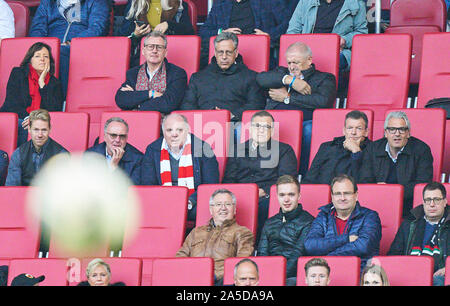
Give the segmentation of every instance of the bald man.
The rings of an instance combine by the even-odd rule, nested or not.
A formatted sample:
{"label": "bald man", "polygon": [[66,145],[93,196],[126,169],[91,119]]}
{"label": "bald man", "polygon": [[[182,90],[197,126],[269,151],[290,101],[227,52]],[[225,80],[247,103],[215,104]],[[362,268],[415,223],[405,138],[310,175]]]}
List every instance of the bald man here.
{"label": "bald man", "polygon": [[143,161],[141,176],[141,185],[148,185],[175,186],[186,186],[189,190],[188,217],[188,221],[194,221],[196,214],[196,193],[197,187],[201,184],[215,184],[219,183],[219,176],[218,163],[213,151],[209,145],[190,133],[190,127],[187,120],[184,116],[176,114],[172,114],[165,117],[162,122],[163,136],[147,146]]}
{"label": "bald man", "polygon": [[256,78],[258,84],[268,91],[269,98],[267,104],[266,109],[276,109],[299,110],[303,111],[303,128],[302,151],[300,165],[300,174],[305,175],[308,167],[309,156],[311,137],[312,115],[313,111],[318,108],[332,108],[336,97],[336,80],[334,75],[316,70],[311,49],[305,43],[297,42],[288,47],[285,54],[286,60],[288,67],[278,67],[271,71],[259,73]]}
{"label": "bald man", "polygon": [[240,261],[235,265],[234,274],[234,286],[258,286],[259,282],[259,270],[257,265],[252,259],[246,258]]}

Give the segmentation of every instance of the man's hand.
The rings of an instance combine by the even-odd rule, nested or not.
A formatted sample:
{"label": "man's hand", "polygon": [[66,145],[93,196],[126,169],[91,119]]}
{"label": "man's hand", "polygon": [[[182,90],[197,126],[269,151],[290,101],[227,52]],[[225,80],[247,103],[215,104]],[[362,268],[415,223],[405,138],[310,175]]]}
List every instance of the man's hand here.
{"label": "man's hand", "polygon": [[[153,98],[157,98],[162,96],[164,94],[156,91],[154,91],[153,94]],[[152,98],[152,90],[149,90],[149,98]]]}
{"label": "man's hand", "polygon": [[29,125],[29,117],[26,117],[22,123],[22,125],[23,129],[27,129]]}
{"label": "man's hand", "polygon": [[140,37],[145,35],[147,34],[151,31],[151,27],[150,24],[143,24],[140,26],[135,22],[135,28],[134,32],[133,32],[136,37]]}
{"label": "man's hand", "polygon": [[127,85],[125,87],[121,87],[120,90],[121,91],[134,91],[134,90],[131,86]]}
{"label": "man's hand", "polygon": [[299,93],[303,95],[310,95],[311,93],[311,88],[309,84],[305,81],[300,79],[296,79],[293,84],[292,88]]}
{"label": "man's hand", "polygon": [[269,91],[269,95],[272,100],[279,102],[284,102],[284,100],[288,95],[287,89],[284,87],[276,89],[270,89]]}
{"label": "man's hand", "polygon": [[43,88],[45,85],[45,79],[50,69],[50,64],[48,63],[46,63],[44,69],[39,77],[38,83],[40,88]]}
{"label": "man's hand", "polygon": [[123,156],[125,151],[121,148],[120,147],[116,147],[112,149],[112,153],[113,153],[111,160],[111,165],[113,169],[115,169],[117,168],[120,161]]}
{"label": "man's hand", "polygon": [[267,35],[268,37],[269,34],[260,30],[261,29],[255,29],[254,32],[254,34],[259,35]]}
{"label": "man's hand", "polygon": [[349,237],[349,241],[352,242],[356,241],[359,237],[356,235],[350,235]]}
{"label": "man's hand", "polygon": [[161,23],[155,26],[156,27],[152,30],[154,31],[158,31],[162,33],[165,33],[167,31],[168,27],[168,23],[165,21]]}
{"label": "man's hand", "polygon": [[265,191],[261,188],[259,188],[259,197],[263,197],[267,195],[266,194]]}
{"label": "man's hand", "polygon": [[361,151],[360,144],[361,143],[363,138],[361,136],[358,140],[348,139],[345,140],[343,144],[343,147],[348,150],[352,152],[352,153],[356,153]]}
{"label": "man's hand", "polygon": [[346,40],[342,37],[340,37],[340,51],[341,51],[345,48],[346,44]]}
{"label": "man's hand", "polygon": [[225,32],[229,32],[233,33],[237,35],[242,33],[242,30],[239,28],[229,28],[225,30],[222,31]]}
{"label": "man's hand", "polygon": [[71,42],[69,41],[67,41],[61,44],[63,46],[70,46]]}
{"label": "man's hand", "polygon": [[435,276],[444,276],[445,274],[445,268],[442,268],[438,270],[432,275]]}

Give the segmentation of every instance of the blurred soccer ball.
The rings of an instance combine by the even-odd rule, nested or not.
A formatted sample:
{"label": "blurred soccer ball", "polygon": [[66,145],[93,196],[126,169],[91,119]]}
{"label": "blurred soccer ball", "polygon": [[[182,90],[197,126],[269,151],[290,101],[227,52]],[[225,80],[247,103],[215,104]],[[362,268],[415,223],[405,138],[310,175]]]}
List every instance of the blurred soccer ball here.
{"label": "blurred soccer ball", "polygon": [[57,256],[83,257],[94,256],[109,245],[120,245],[124,235],[125,227],[128,236],[138,228],[138,198],[130,187],[132,183],[126,174],[120,170],[111,171],[102,156],[94,153],[79,155],[60,154],[48,161],[31,183],[38,188],[32,188],[28,196],[29,209],[36,220],[42,220],[43,225],[50,230],[52,249],[57,250]]}

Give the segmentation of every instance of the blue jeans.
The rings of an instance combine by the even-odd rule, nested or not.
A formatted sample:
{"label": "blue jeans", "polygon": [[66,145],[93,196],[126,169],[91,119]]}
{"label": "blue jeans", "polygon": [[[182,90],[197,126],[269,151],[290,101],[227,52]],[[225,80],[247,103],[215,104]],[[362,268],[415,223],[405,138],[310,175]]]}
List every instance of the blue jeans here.
{"label": "blue jeans", "polygon": [[347,68],[349,66],[347,61],[345,57],[341,51],[340,55],[339,64],[339,71],[342,72],[340,71],[345,71]]}
{"label": "blue jeans", "polygon": [[310,154],[311,143],[312,127],[312,120],[305,120],[307,121],[303,121],[302,138],[301,150],[300,165],[299,172],[302,176],[303,178],[306,174],[308,169]]}
{"label": "blue jeans", "polygon": [[60,61],[59,78],[62,86],[64,99],[65,98],[67,94],[68,82],[69,69],[70,53],[70,47],[68,46],[61,46],[60,53]]}
{"label": "blue jeans", "polygon": [[445,280],[445,275],[441,275],[437,276],[433,276],[433,286],[444,286]]}

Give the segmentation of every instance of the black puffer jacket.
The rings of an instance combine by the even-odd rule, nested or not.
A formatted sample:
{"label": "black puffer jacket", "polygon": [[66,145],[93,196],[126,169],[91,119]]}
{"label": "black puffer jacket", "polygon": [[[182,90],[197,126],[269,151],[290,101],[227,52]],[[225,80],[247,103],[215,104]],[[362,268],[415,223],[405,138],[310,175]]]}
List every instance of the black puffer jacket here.
{"label": "black puffer jacket", "polygon": [[296,277],[297,273],[297,263],[298,257],[306,255],[304,243],[314,217],[306,211],[302,209],[302,205],[300,203],[296,210],[286,213],[280,212],[266,221],[262,233],[257,252],[257,256],[284,256],[287,260],[286,273],[287,271],[287,277]]}
{"label": "black puffer jacket", "polygon": [[[303,120],[312,120],[312,112],[317,108],[332,108],[336,97],[336,80],[333,74],[322,72],[315,69],[315,65],[313,63],[309,69],[301,71],[304,77],[304,81],[310,85],[311,89],[311,95],[303,95],[293,90],[290,97],[290,103],[286,104],[274,101],[270,99],[267,105],[267,109],[282,109],[299,110],[303,111]],[[288,87],[282,83],[282,80],[285,75],[289,75],[289,70],[285,67],[278,67],[271,71],[259,73],[256,78],[258,85],[265,89]]]}
{"label": "black puffer jacket", "polygon": [[224,71],[217,65],[216,58],[213,57],[210,64],[204,69],[192,75],[190,80],[188,89],[186,93],[180,109],[187,110],[211,110],[217,108],[229,110],[234,116],[232,121],[241,121],[242,113],[246,110],[257,110],[264,109],[265,105],[265,99],[262,91],[256,83],[256,72],[247,68],[247,66],[243,64],[241,55],[239,55],[234,63],[229,69]]}
{"label": "black puffer jacket", "polygon": [[343,147],[343,143],[345,140],[345,136],[337,137],[332,141],[322,143],[305,177],[302,181],[302,183],[313,184],[330,184],[332,179],[339,174],[344,173],[351,176],[357,180],[359,176],[359,172],[361,165],[364,152],[366,147],[371,141],[367,138],[360,144],[361,151],[353,154],[351,151],[347,150]]}

